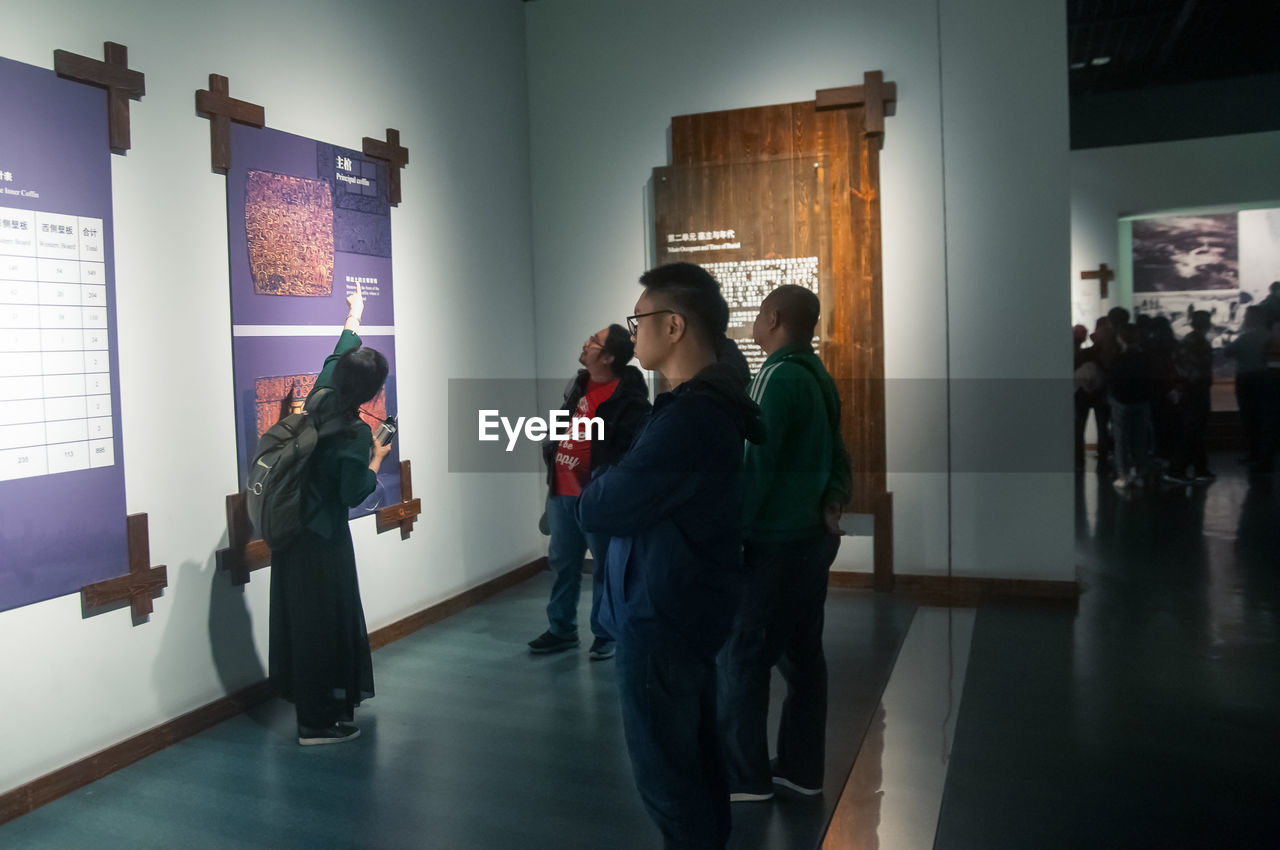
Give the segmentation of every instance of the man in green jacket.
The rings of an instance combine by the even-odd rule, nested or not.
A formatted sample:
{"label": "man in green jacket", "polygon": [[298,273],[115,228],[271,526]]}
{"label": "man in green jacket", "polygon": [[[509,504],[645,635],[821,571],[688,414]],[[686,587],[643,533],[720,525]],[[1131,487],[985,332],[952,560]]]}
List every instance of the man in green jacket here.
{"label": "man in green jacket", "polygon": [[[752,336],[768,356],[749,388],[750,397],[760,406],[766,430],[766,443],[746,446],[743,473],[744,557],[749,575],[732,633],[718,659],[719,723],[724,745],[731,802],[771,800],[775,784],[807,796],[821,793],[823,783],[827,689],[827,675],[822,640],[827,575],[839,545],[838,518],[851,493],[850,460],[840,438],[840,403],[835,384],[810,345],[820,309],[817,295],[801,286],[778,287],[763,301]],[[776,664],[788,685],[780,721],[776,760],[769,762],[767,728],[771,668]]]}

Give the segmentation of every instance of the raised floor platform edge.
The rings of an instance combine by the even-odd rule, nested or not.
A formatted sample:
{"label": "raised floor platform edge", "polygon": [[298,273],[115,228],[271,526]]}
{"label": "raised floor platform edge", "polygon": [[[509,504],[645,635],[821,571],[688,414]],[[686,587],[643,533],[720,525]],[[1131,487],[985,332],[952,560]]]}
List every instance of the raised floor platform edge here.
{"label": "raised floor platform edge", "polygon": [[[1083,588],[1078,580],[1044,580],[935,575],[895,574],[893,592],[909,596],[920,605],[935,607],[976,607],[981,604],[998,600],[1076,609]],[[829,586],[862,589],[875,589],[875,574],[867,572],[832,571],[829,575]]]}

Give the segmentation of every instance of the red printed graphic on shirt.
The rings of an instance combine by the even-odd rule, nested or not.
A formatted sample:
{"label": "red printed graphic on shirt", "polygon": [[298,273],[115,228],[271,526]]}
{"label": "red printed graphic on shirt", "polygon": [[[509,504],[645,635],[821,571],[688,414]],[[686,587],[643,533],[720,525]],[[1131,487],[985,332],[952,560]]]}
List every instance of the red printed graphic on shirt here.
{"label": "red printed graphic on shirt", "polygon": [[[569,437],[559,443],[555,457],[555,489],[557,495],[580,496],[583,487],[590,478],[591,432],[585,421],[575,429],[574,424],[593,418],[600,403],[611,396],[619,382],[615,379],[606,383],[598,383],[588,380],[586,391],[580,399],[573,415]],[[573,439],[576,433],[582,439]]]}

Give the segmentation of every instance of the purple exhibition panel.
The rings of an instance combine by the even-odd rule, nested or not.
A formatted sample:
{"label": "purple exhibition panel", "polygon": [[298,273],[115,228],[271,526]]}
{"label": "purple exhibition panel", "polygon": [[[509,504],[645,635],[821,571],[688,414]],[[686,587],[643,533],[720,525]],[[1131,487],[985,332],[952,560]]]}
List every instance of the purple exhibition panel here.
{"label": "purple exhibition panel", "polygon": [[[377,420],[396,413],[390,213],[387,165],[355,151],[272,130],[232,125],[232,164],[226,177],[237,439],[241,487],[245,484],[248,461],[260,435],[283,416],[300,408],[337,337],[336,329],[346,318],[346,297],[359,285],[365,297],[361,339],[387,356],[391,369],[385,392],[364,407],[366,421],[376,428]],[[379,475],[378,491],[363,505],[351,512],[354,518],[400,500],[398,448],[393,448]]]}
{"label": "purple exhibition panel", "polygon": [[[307,391],[337,342],[336,336],[277,336],[237,335],[233,340],[238,448],[239,456],[250,458],[260,431],[277,421],[288,406],[288,389],[291,384]],[[365,503],[351,512],[352,517],[361,516],[400,501],[399,464],[398,443],[393,443],[392,451],[382,464],[377,490]],[[362,335],[362,343],[385,354],[389,364],[389,373],[384,394],[363,406],[364,410],[383,418],[398,409],[396,391],[396,368],[393,336]],[[282,377],[285,383],[284,392],[266,393],[262,388],[280,383]],[[238,334],[254,334],[251,328],[239,328]],[[245,471],[242,463],[240,484],[245,485]],[[298,404],[306,397],[303,391],[296,394]],[[372,429],[376,427],[376,420],[365,416]]]}
{"label": "purple exhibition panel", "polygon": [[0,611],[79,591],[81,586],[128,573],[125,486],[120,432],[110,158],[105,91],[58,78],[52,71],[0,58]]}

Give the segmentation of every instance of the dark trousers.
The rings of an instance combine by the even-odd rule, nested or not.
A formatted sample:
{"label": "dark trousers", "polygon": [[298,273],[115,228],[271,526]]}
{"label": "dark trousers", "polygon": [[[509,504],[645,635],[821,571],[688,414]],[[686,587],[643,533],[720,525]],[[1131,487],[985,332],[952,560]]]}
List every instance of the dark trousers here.
{"label": "dark trousers", "polygon": [[1235,392],[1241,420],[1245,432],[1248,458],[1251,463],[1262,460],[1265,428],[1265,414],[1264,407],[1266,374],[1262,371],[1237,373],[1235,381]]}
{"label": "dark trousers", "polygon": [[1257,463],[1259,470],[1270,470],[1275,452],[1280,451],[1280,368],[1268,368],[1262,385],[1260,406],[1262,414],[1261,456]]}
{"label": "dark trousers", "polygon": [[1110,407],[1106,389],[1090,392],[1077,390],[1074,396],[1075,418],[1075,467],[1077,471],[1083,470],[1085,459],[1085,432],[1089,415],[1092,410],[1095,419],[1098,465],[1104,467],[1111,462],[1114,445],[1110,431]]}
{"label": "dark trousers", "polygon": [[[784,543],[745,542],[744,553],[748,576],[734,628],[718,659],[720,725],[730,788],[733,792],[760,793],[772,791],[772,775],[779,775],[807,788],[823,787],[827,701],[827,672],[822,642],[828,571],[838,549],[839,537],[823,533],[804,540]],[[776,765],[771,769],[768,752],[767,729],[771,668],[776,664],[788,687],[780,716]]]}
{"label": "dark trousers", "polygon": [[1175,475],[1182,475],[1190,465],[1196,474],[1208,473],[1208,466],[1206,440],[1211,401],[1209,385],[1191,387],[1186,390],[1179,404],[1179,449],[1175,457],[1172,468]]}
{"label": "dark trousers", "polygon": [[729,794],[716,729],[715,659],[696,652],[680,637],[664,629],[652,629],[640,636],[628,632],[619,640],[615,663],[625,738],[632,765],[635,782],[645,808],[661,830],[665,850],[722,850],[730,832]]}
{"label": "dark trousers", "polygon": [[1179,409],[1170,399],[1167,392],[1162,391],[1157,393],[1151,404],[1151,413],[1154,441],[1154,455],[1165,462],[1165,466],[1171,466],[1176,459],[1179,448],[1178,437],[1180,432]]}
{"label": "dark trousers", "polygon": [[1085,470],[1085,432],[1089,413],[1091,409],[1090,394],[1082,390],[1076,390],[1074,394],[1074,467],[1077,472]]}

